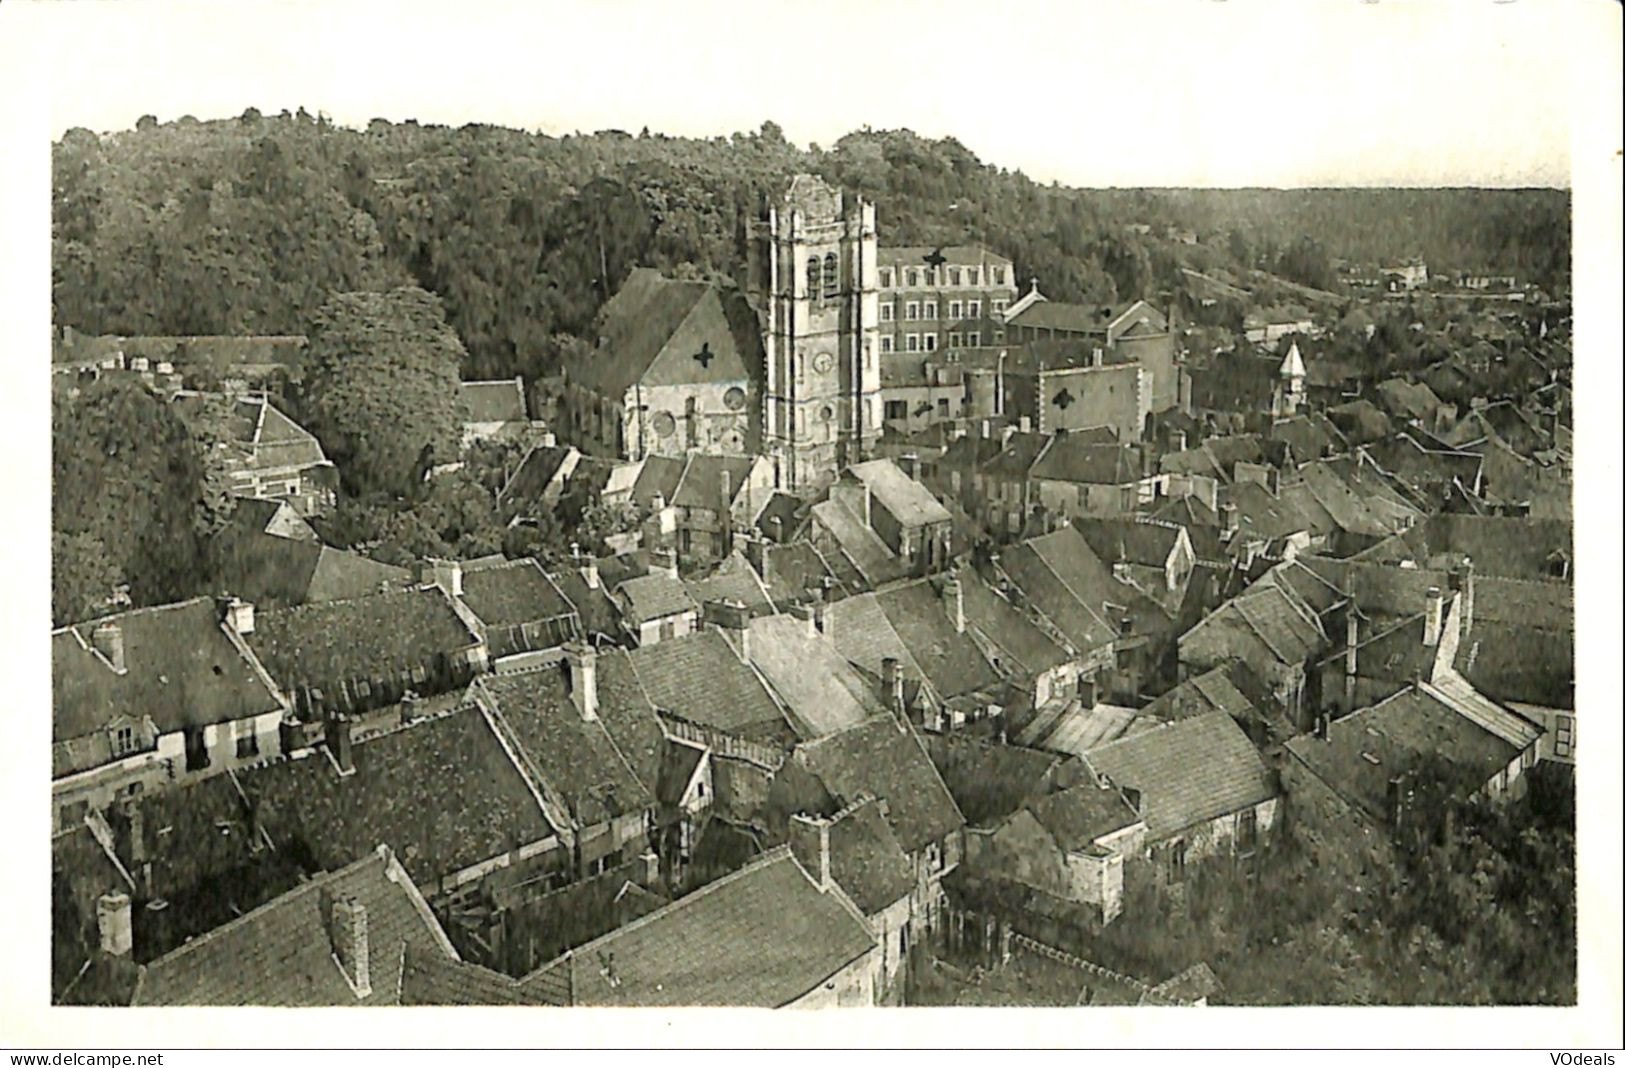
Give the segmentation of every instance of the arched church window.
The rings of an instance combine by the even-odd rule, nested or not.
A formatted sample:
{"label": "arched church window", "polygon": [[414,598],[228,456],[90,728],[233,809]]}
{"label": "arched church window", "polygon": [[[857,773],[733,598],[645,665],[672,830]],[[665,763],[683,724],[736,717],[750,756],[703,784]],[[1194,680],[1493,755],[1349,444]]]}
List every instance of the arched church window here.
{"label": "arched church window", "polygon": [[823,294],[826,299],[833,299],[837,297],[839,289],[839,266],[838,259],[835,253],[828,253],[824,259],[824,283]]}
{"label": "arched church window", "polygon": [[807,286],[807,298],[815,300],[819,298],[821,290],[821,282],[820,261],[817,256],[813,256],[808,259],[806,268]]}

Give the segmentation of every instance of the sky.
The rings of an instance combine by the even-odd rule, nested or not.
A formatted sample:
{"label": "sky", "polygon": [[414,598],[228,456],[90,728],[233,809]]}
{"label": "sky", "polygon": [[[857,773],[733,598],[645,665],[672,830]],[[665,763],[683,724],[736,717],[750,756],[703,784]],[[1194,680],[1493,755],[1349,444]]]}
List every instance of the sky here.
{"label": "sky", "polygon": [[134,0],[123,3],[22,4],[41,30],[32,53],[49,85],[51,135],[80,125],[100,132],[128,128],[141,116],[214,118],[303,106],[349,126],[380,117],[457,125],[475,121],[556,133],[612,128],[704,137],[752,129],[772,118],[796,144],[829,143],[865,125],[957,138],[986,162],[1076,186],[1568,185],[1577,67],[1564,59],[1607,0],[1163,0],[984,3],[848,0],[660,3],[614,0],[595,3],[243,2],[209,4]]}

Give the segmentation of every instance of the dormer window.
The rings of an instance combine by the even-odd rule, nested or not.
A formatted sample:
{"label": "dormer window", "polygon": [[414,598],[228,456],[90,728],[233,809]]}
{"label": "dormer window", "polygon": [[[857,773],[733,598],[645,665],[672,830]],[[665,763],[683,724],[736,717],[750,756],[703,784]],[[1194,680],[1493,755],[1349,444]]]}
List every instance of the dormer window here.
{"label": "dormer window", "polygon": [[137,740],[134,727],[130,725],[123,725],[113,729],[111,742],[114,757],[121,757],[135,751],[137,747]]}

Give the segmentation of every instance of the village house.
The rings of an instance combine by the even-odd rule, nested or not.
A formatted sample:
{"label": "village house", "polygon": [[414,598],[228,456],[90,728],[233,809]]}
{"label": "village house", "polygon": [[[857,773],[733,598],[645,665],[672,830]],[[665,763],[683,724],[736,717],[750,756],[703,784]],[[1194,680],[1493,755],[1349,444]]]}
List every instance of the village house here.
{"label": "village house", "polygon": [[1071,524],[1098,557],[1112,568],[1114,577],[1134,587],[1170,612],[1175,613],[1184,597],[1187,583],[1196,564],[1196,556],[1185,527],[1174,523],[1140,517],[1126,518],[1078,518]]}
{"label": "village house", "polygon": [[241,601],[199,598],[175,604],[137,609],[57,629],[51,635],[53,832],[67,831],[81,825],[85,816],[114,802],[276,755],[280,750],[282,721],[289,711],[289,701],[244,640],[255,632],[254,606]]}
{"label": "village house", "polygon": [[1134,446],[1090,444],[1067,433],[1052,434],[1029,470],[1033,501],[1049,516],[1069,518],[1131,514],[1161,496],[1162,480],[1153,472],[1150,452]]}
{"label": "village house", "polygon": [[882,708],[885,700],[876,687],[857,670],[826,631],[830,625],[824,612],[816,606],[796,609],[792,614],[750,619],[746,633],[750,666],[765,680],[785,712],[798,738],[808,740],[823,738],[859,724]]}
{"label": "village house", "polygon": [[1248,342],[1258,345],[1271,345],[1284,338],[1294,335],[1311,336],[1318,333],[1313,318],[1307,310],[1297,306],[1282,306],[1262,309],[1248,313],[1244,319],[1244,334]]}
{"label": "village house", "polygon": [[1018,344],[1049,339],[1080,340],[1136,362],[1148,377],[1149,411],[1164,412],[1179,405],[1181,368],[1177,346],[1168,317],[1144,300],[1133,300],[1119,305],[1089,306],[1050,301],[1037,291],[1036,281],[1032,289],[1007,315],[1005,330],[1007,343]]}
{"label": "village house", "polygon": [[1240,660],[1265,686],[1275,708],[1292,724],[1303,724],[1314,711],[1308,691],[1312,667],[1333,644],[1318,613],[1286,583],[1260,582],[1228,601],[1178,639],[1179,672],[1183,679]]}
{"label": "village house", "polygon": [[676,569],[667,556],[667,566],[661,566],[645,574],[629,578],[615,586],[611,598],[621,615],[623,629],[630,634],[637,645],[652,645],[658,642],[692,633],[698,626],[699,608],[675,573]]}
{"label": "village house", "polygon": [[231,397],[183,391],[173,400],[187,421],[202,417],[205,406],[219,406],[225,418],[224,464],[233,497],[287,501],[301,516],[317,515],[331,508],[336,498],[338,471],[327,458],[315,437],[284,414],[262,394]]}
{"label": "village house", "polygon": [[689,568],[704,567],[726,558],[735,546],[736,534],[753,530],[759,514],[773,492],[773,469],[767,458],[693,454],[682,458],[651,456],[644,461],[631,489],[630,498],[644,516],[642,544],[647,548],[665,547],[675,551],[679,564]]}
{"label": "village house", "polygon": [[831,485],[824,500],[812,507],[811,541],[825,557],[837,552],[848,558],[869,587],[909,575],[920,575],[940,570],[949,562],[952,549],[952,517],[930,491],[907,475],[892,460],[878,459],[847,467]]}
{"label": "village house", "polygon": [[500,672],[510,665],[523,663],[525,655],[553,649],[583,637],[579,612],[553,580],[532,557],[510,561],[499,556],[494,559],[438,562],[432,565],[432,576],[441,588],[472,617],[473,628],[487,649],[494,670]]}
{"label": "village house", "polygon": [[636,268],[599,314],[597,347],[590,355],[565,365],[562,434],[588,452],[637,461],[649,455],[681,456],[694,451],[743,456],[759,453],[759,376],[765,360],[755,317],[738,291],[706,283],[671,280],[650,268]]}
{"label": "village house", "polygon": [[961,354],[957,351],[946,351],[939,357],[929,358],[922,354],[892,356],[881,363],[881,395],[884,431],[887,435],[908,435],[960,419],[965,415],[967,394]]}

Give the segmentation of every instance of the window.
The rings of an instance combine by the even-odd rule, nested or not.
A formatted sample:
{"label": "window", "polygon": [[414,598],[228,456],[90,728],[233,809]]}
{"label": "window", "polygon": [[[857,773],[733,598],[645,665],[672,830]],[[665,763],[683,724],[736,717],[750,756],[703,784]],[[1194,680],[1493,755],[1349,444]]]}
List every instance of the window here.
{"label": "window", "polygon": [[824,287],[823,294],[826,299],[835,299],[839,293],[840,272],[838,259],[835,253],[831,252],[824,257]]}
{"label": "window", "polygon": [[885,419],[890,420],[901,420],[907,418],[907,402],[899,400],[885,401]]}
{"label": "window", "polygon": [[1554,755],[1561,757],[1572,757],[1574,748],[1574,720],[1563,716],[1557,722],[1554,743]]}
{"label": "window", "polygon": [[911,333],[906,336],[906,351],[911,352],[915,352],[919,351],[920,343],[920,334]]}
{"label": "window", "polygon": [[890,288],[892,285],[892,270],[889,268],[883,268],[878,271],[879,282],[879,286],[883,288]]}
{"label": "window", "polygon": [[815,256],[808,258],[806,269],[806,295],[808,299],[818,300],[821,288],[821,272],[819,259]]}
{"label": "window", "polygon": [[1249,808],[1238,814],[1237,831],[1237,850],[1244,855],[1250,853],[1255,849],[1257,841],[1257,809]]}
{"label": "window", "polygon": [[927,320],[936,320],[938,316],[937,311],[938,307],[937,302],[933,300],[924,302],[923,318]]}
{"label": "window", "polygon": [[949,303],[949,317],[956,320],[962,317],[962,312],[963,306],[961,302],[956,300]]}
{"label": "window", "polygon": [[980,267],[972,267],[967,269],[967,284],[970,286],[976,286],[980,284]]}
{"label": "window", "polygon": [[894,340],[890,335],[885,335],[880,338],[881,348],[881,354],[889,354],[893,352],[893,344]]}
{"label": "window", "polygon": [[948,270],[949,286],[959,286],[961,283],[961,272],[959,268],[953,267]]}
{"label": "window", "polygon": [[976,347],[980,345],[980,335],[979,331],[971,331],[966,334],[966,344],[971,347]]}
{"label": "window", "polygon": [[910,269],[907,273],[907,285],[911,288],[918,287],[919,283],[919,272],[915,269]]}
{"label": "window", "polygon": [[924,351],[931,352],[936,350],[937,335],[934,333],[927,333],[923,335]]}
{"label": "window", "polygon": [[1003,315],[1007,308],[1009,302],[1005,299],[996,299],[991,301],[991,309],[993,314],[998,315]]}
{"label": "window", "polygon": [[890,301],[882,302],[879,306],[879,316],[882,323],[893,322],[895,307]]}
{"label": "window", "polygon": [[950,348],[957,348],[961,346],[962,342],[962,333],[955,331],[951,331],[948,335],[948,343]]}
{"label": "window", "polygon": [[112,744],[113,756],[121,757],[135,750],[136,746],[135,728],[127,725],[118,727],[113,733]]}
{"label": "window", "polygon": [[919,302],[908,302],[905,307],[905,319],[911,321],[919,319]]}
{"label": "window", "polygon": [[978,300],[972,300],[967,302],[967,310],[966,315],[970,318],[979,318],[981,313],[981,302]]}
{"label": "window", "polygon": [[259,756],[258,737],[251,724],[236,738],[236,755],[238,759],[247,759]]}
{"label": "window", "polygon": [[1180,883],[1184,881],[1187,857],[1186,843],[1181,839],[1171,844],[1168,850],[1168,871],[1169,881],[1173,883]]}
{"label": "window", "polygon": [[1005,268],[1001,266],[994,266],[990,269],[993,284],[998,285],[1004,285],[1006,282],[1006,277]]}

